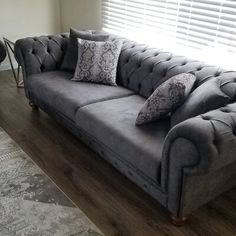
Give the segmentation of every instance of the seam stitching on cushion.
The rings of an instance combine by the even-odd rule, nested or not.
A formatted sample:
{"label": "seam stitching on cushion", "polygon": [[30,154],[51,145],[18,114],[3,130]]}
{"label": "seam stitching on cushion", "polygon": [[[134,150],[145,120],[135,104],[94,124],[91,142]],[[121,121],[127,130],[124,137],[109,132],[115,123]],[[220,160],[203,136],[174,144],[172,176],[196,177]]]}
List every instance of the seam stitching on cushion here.
{"label": "seam stitching on cushion", "polygon": [[97,101],[86,104],[76,108],[74,113],[76,113],[73,115],[77,115],[76,114],[81,108],[91,105],[102,102],[109,101],[113,100],[120,99],[128,97],[135,95],[136,95],[138,94],[134,92],[131,94],[123,96],[119,96],[107,99],[104,98],[104,99],[97,100]]}

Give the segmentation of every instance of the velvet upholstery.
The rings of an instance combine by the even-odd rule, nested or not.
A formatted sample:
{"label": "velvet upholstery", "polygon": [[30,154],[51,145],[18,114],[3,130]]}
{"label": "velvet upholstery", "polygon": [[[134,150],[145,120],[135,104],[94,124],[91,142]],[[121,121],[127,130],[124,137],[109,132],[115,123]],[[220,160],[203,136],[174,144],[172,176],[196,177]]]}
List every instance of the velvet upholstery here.
{"label": "velvet upholstery", "polygon": [[[224,191],[235,185],[236,181],[233,178],[231,184],[226,182],[223,173],[219,175],[221,169],[229,169],[230,164],[236,166],[236,102],[224,107],[187,120],[175,126],[168,134],[166,138],[163,150],[162,163],[162,171],[161,180],[163,191],[167,191],[169,195],[168,207],[171,212],[175,212],[179,215],[183,215],[190,214],[192,210],[196,209],[202,204],[208,201]],[[190,179],[196,179],[194,192],[187,192],[189,187],[192,191],[194,187],[190,185],[182,185]],[[194,194],[194,198],[182,200],[186,196],[190,196]],[[235,176],[235,173],[227,173],[227,176]],[[197,197],[201,198],[201,202],[198,201]]]}
{"label": "velvet upholstery", "polygon": [[137,115],[145,100],[145,99],[137,95],[133,95],[127,97],[100,102],[80,108],[76,114],[76,123],[79,128],[83,129],[96,139],[105,145],[106,145],[116,153],[122,161],[136,168],[136,171],[145,176],[155,181],[159,179],[160,163],[162,155],[162,147],[164,143],[164,140],[170,128],[170,121],[166,119],[155,124],[147,124],[140,127],[135,127],[135,122]]}
{"label": "velvet upholstery", "polygon": [[[173,54],[173,53],[160,50],[156,48],[151,48],[146,45],[125,39],[123,45],[118,66],[117,83],[138,93],[142,96],[148,98],[158,86],[170,78],[181,73],[193,73],[196,77],[196,81],[195,88],[209,80],[218,78],[221,80],[225,80],[226,78],[234,83],[236,82],[236,71],[228,71],[216,66],[209,65],[199,61],[190,59],[183,56]],[[114,35],[109,38],[114,40],[118,37]]]}
{"label": "velvet upholstery", "polygon": [[229,96],[222,91],[224,87],[228,85],[228,83],[225,84],[225,82],[220,80],[219,78],[216,79],[207,81],[207,82],[203,84],[193,91],[187,99],[173,114],[171,118],[171,125],[172,127],[177,124],[187,119],[207,112],[226,105],[231,99]]}
{"label": "velvet upholstery", "polygon": [[[169,52],[162,51],[154,48],[150,48],[146,45],[118,37],[114,35],[110,35],[110,40],[115,40],[119,38],[123,40],[123,45],[118,63],[117,74],[117,83],[122,86],[132,90],[144,97],[148,98],[160,84],[175,75],[182,73],[194,73],[196,77],[196,87],[211,79],[219,78],[221,80],[228,80],[233,81],[235,89],[236,83],[236,71],[227,71],[216,66],[207,65],[198,61],[189,59],[183,56],[175,55]],[[63,35],[43,36],[17,40],[15,47],[15,51],[16,57],[20,64],[24,65],[23,68],[24,78],[32,74],[39,73],[47,71],[60,69],[63,58],[69,42],[68,34],[61,34]]]}
{"label": "velvet upholstery", "polygon": [[58,122],[68,129],[74,135],[81,140],[96,152],[104,159],[107,161],[117,169],[128,178],[131,180],[151,196],[159,201],[162,205],[166,207],[167,203],[167,197],[166,193],[162,191],[160,184],[156,181],[152,181],[150,178],[146,178],[146,176],[140,174],[137,170],[133,165],[129,165],[121,159],[119,157],[115,152],[106,145],[100,142],[83,129],[80,129],[75,123],[75,122],[69,119],[61,113],[57,111],[54,107],[48,106],[44,101],[36,99],[32,96],[32,102],[46,112],[51,116]]}
{"label": "velvet upholstery", "polygon": [[[110,92],[103,90],[94,92],[102,87],[94,87],[90,84],[80,84],[75,89],[69,80],[70,74],[58,70],[64,55],[64,50],[68,44],[68,34],[63,35],[47,36],[23,39],[16,42],[15,46],[16,58],[22,67],[24,76],[26,96],[43,110],[50,114],[58,121],[97,152],[106,160],[149,194],[156,199],[175,216],[185,216],[223,192],[236,185],[235,171],[236,163],[236,102],[236,72],[225,70],[215,66],[206,65],[201,62],[156,49],[149,48],[145,45],[124,39],[117,69],[117,81],[120,90]],[[170,129],[168,120],[160,121],[137,128],[134,123],[138,112],[144,102],[160,84],[177,74],[188,72],[195,73],[196,81],[193,92],[203,84],[208,81],[218,80],[222,84],[221,88],[223,93],[230,97],[230,105],[225,106],[201,115],[187,119]],[[49,96],[52,92],[61,102],[57,103],[56,99]],[[118,36],[110,35],[111,40],[115,40]],[[59,96],[60,86],[64,92]],[[39,93],[37,87],[41,88]],[[45,89],[46,94],[42,95]]]}
{"label": "velvet upholstery", "polygon": [[73,76],[73,74],[69,72],[59,71],[53,71],[51,72],[46,72],[29,76],[27,83],[27,85],[30,91],[37,99],[44,99],[48,105],[57,108],[58,111],[64,114],[71,119],[74,120],[77,109],[79,108],[95,102],[116,98],[127,96],[134,92],[120,86],[114,87],[98,84],[92,84],[84,82],[75,82],[70,80]]}
{"label": "velvet upholstery", "polygon": [[44,36],[37,37],[33,37],[17,40],[15,44],[15,55],[19,63],[23,63],[24,66],[22,66],[25,72],[25,76],[29,76],[29,75],[43,72],[55,70],[60,68],[68,43],[68,34],[64,34],[60,35]]}

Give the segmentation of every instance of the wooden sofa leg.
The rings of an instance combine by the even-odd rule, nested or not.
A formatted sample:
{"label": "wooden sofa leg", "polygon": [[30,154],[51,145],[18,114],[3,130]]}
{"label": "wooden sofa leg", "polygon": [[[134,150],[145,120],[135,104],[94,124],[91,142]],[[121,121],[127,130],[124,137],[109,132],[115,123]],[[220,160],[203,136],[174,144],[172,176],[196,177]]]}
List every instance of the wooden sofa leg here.
{"label": "wooden sofa leg", "polygon": [[31,101],[29,101],[29,104],[33,110],[38,110],[40,108],[36,105]]}
{"label": "wooden sofa leg", "polygon": [[172,215],[171,218],[173,226],[174,225],[179,227],[184,225],[187,219],[186,217],[180,217]]}

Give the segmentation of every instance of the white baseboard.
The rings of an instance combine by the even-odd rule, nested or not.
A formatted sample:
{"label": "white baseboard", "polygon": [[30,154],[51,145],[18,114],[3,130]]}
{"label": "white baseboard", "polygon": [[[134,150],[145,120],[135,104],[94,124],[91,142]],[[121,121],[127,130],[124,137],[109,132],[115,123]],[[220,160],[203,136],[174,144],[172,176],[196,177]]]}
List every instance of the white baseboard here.
{"label": "white baseboard", "polygon": [[[0,64],[0,71],[12,70],[11,69],[10,63],[3,63],[5,64]],[[16,69],[18,65],[16,62],[14,64],[13,62],[13,67]]]}

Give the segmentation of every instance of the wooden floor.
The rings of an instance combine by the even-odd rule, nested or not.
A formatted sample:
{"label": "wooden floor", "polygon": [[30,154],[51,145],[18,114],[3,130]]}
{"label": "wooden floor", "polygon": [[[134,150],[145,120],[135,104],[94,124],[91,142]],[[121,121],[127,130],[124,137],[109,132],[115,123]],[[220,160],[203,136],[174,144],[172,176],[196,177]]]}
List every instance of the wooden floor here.
{"label": "wooden floor", "polygon": [[163,207],[128,180],[117,171],[88,148],[42,111],[32,111],[24,94],[23,89],[16,88],[10,71],[0,72],[0,125],[22,148],[86,214],[107,236],[111,235],[118,236],[155,236],[169,235],[178,236],[227,236],[236,235],[236,188],[224,194],[193,213],[185,226],[179,228],[171,225],[168,213]]}

